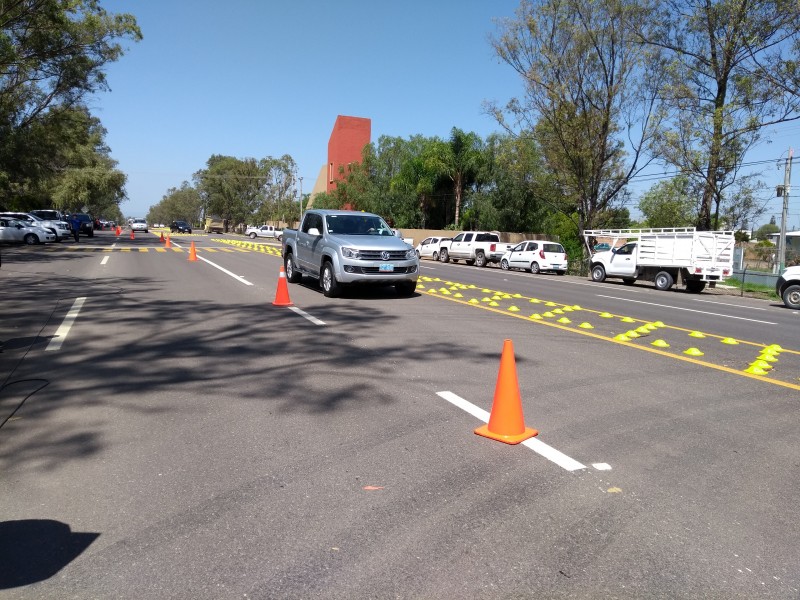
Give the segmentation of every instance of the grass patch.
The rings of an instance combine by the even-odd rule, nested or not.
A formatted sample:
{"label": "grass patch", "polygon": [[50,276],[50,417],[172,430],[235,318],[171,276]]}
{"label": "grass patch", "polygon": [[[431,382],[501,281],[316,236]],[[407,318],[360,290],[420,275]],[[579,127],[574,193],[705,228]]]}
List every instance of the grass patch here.
{"label": "grass patch", "polygon": [[[762,285],[748,282],[744,284],[744,292],[758,297],[779,300],[780,299],[775,292],[774,286]],[[726,279],[725,284],[742,290],[742,281],[734,277]]]}

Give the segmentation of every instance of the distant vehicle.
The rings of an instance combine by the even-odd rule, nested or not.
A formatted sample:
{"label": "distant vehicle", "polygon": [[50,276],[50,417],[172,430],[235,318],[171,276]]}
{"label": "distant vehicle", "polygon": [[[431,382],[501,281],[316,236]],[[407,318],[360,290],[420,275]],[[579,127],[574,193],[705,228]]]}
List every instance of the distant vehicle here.
{"label": "distant vehicle", "polygon": [[336,297],[341,291],[343,286],[353,284],[392,285],[399,296],[412,296],[416,288],[419,270],[419,261],[414,248],[395,235],[385,221],[376,214],[350,211],[314,210],[305,212],[300,229],[284,229],[282,243],[286,279],[291,283],[299,283],[304,275],[318,279],[325,297]]}
{"label": "distant vehicle", "polygon": [[70,221],[74,218],[80,221],[79,233],[83,233],[89,237],[94,237],[94,219],[90,215],[82,213],[75,213],[71,216]]}
{"label": "distant vehicle", "polygon": [[786,269],[776,282],[776,293],[783,301],[786,307],[793,309],[800,309],[800,266],[793,266]]}
{"label": "distant vehicle", "polygon": [[439,252],[439,260],[446,263],[450,261],[457,262],[462,259],[469,265],[473,264],[479,267],[484,267],[489,263],[499,263],[507,250],[511,248],[512,244],[501,243],[498,233],[494,232],[468,231],[459,233],[450,240],[446,238],[441,241]]}
{"label": "distant vehicle", "polygon": [[9,243],[22,243],[30,245],[56,241],[56,236],[50,231],[36,225],[32,225],[30,221],[21,221],[16,219],[5,217],[0,217],[0,242]]}
{"label": "distant vehicle", "polygon": [[173,221],[170,226],[171,233],[192,233],[191,226],[187,222],[183,221]]}
{"label": "distant vehicle", "polygon": [[593,252],[602,252],[611,250],[611,245],[607,243],[597,243],[593,248]]}
{"label": "distant vehicle", "polygon": [[133,218],[130,223],[130,227],[132,231],[148,232],[148,226],[146,220],[142,218]]}
{"label": "distant vehicle", "polygon": [[551,271],[563,276],[567,271],[568,257],[562,245],[558,243],[541,240],[526,240],[518,244],[504,254],[500,263],[501,269],[521,269],[535,274],[545,271]]}
{"label": "distant vehicle", "polygon": [[258,237],[273,238],[280,240],[282,239],[282,229],[269,225],[263,225],[261,226],[251,226],[246,229],[245,235],[253,239]]}
{"label": "distant vehicle", "polygon": [[439,261],[439,250],[441,242],[446,240],[450,240],[452,238],[434,237],[429,237],[420,242],[416,247],[416,251],[418,258],[430,258],[435,261]]}
{"label": "distant vehicle", "polygon": [[215,216],[211,216],[206,218],[204,229],[205,233],[224,233],[226,229],[226,225],[225,221],[220,217]]}

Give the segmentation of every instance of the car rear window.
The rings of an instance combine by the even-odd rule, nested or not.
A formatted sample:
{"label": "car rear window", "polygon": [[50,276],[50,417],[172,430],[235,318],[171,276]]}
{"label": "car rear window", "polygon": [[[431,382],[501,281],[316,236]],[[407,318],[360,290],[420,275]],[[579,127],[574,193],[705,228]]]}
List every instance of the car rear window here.
{"label": "car rear window", "polygon": [[546,252],[560,253],[564,253],[563,247],[559,244],[550,243],[548,244],[543,244],[543,251]]}

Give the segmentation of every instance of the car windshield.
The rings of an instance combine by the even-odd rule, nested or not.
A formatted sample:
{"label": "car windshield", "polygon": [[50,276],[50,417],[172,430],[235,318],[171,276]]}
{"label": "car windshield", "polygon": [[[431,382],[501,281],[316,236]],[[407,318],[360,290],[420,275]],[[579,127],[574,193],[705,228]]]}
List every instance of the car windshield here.
{"label": "car windshield", "polygon": [[134,219],[133,222],[136,223],[144,223],[147,222],[143,219]]}
{"label": "car windshield", "polygon": [[326,218],[328,232],[332,234],[349,235],[373,235],[390,236],[394,235],[391,229],[380,217],[373,215],[356,215],[328,215]]}
{"label": "car windshield", "polygon": [[30,214],[38,216],[44,219],[55,220],[59,220],[59,214],[55,211],[40,210]]}

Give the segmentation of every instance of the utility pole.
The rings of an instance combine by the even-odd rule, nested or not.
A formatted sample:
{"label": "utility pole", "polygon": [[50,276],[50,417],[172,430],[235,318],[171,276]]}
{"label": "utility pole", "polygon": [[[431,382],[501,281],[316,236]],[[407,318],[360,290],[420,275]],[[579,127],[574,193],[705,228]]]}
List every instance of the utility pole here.
{"label": "utility pole", "polygon": [[786,240],[789,196],[790,190],[791,168],[793,156],[793,149],[789,148],[789,156],[785,164],[785,170],[783,190],[783,204],[781,224],[778,253],[778,267],[777,274],[781,274],[785,270],[786,248]]}

